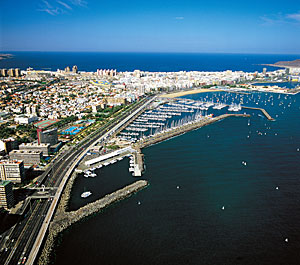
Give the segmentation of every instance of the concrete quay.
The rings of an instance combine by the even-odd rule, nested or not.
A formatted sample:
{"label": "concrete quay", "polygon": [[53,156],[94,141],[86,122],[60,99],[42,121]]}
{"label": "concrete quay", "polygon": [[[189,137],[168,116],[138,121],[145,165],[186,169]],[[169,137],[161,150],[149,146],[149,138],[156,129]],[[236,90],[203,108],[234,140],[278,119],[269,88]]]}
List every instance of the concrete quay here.
{"label": "concrete quay", "polygon": [[248,114],[226,114],[211,118],[203,118],[202,120],[184,125],[178,128],[175,128],[171,130],[155,135],[155,136],[143,139],[135,144],[134,145],[135,148],[139,148],[141,149],[146,147],[163,141],[176,136],[180,135],[189,131],[197,129],[202,127],[216,122],[223,119],[230,117],[250,117],[250,115]]}
{"label": "concrete quay", "polygon": [[265,109],[261,108],[249,107],[245,106],[241,106],[242,108],[247,109],[260,110],[265,116],[268,120],[273,121],[274,121],[274,120]]}
{"label": "concrete quay", "polygon": [[[49,230],[49,234],[42,253],[38,261],[38,264],[49,264],[49,260],[51,252],[57,235],[70,226],[75,223],[86,217],[98,212],[116,202],[127,198],[148,186],[148,182],[144,180],[140,180],[112,193],[107,195],[100,199],[94,202],[90,203],[83,207],[75,211],[70,212],[66,212],[65,209],[67,202],[68,198],[70,195],[70,189],[68,195],[64,198],[61,206],[59,207],[57,212],[53,220],[50,225]],[[73,180],[69,186],[71,189],[74,179]]]}

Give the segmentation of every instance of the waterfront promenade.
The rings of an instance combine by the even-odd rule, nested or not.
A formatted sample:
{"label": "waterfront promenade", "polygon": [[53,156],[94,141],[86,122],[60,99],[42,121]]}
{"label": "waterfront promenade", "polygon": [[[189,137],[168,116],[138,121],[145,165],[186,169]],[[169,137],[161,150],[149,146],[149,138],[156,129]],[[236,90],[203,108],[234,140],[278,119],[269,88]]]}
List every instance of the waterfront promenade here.
{"label": "waterfront promenade", "polygon": [[200,89],[195,89],[184,91],[176,92],[168,94],[164,94],[159,97],[164,98],[172,98],[181,97],[186,95],[202,93],[209,92],[217,92],[222,90],[215,89],[211,89],[199,88]]}

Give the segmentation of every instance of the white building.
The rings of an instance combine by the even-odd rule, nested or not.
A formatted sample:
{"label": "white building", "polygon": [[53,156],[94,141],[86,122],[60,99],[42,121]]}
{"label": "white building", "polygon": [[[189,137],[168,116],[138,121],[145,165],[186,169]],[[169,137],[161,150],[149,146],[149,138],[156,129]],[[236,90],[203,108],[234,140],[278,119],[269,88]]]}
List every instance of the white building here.
{"label": "white building", "polygon": [[22,124],[29,124],[33,122],[38,121],[38,117],[34,116],[31,116],[21,115],[16,117],[15,117],[14,121],[17,123]]}

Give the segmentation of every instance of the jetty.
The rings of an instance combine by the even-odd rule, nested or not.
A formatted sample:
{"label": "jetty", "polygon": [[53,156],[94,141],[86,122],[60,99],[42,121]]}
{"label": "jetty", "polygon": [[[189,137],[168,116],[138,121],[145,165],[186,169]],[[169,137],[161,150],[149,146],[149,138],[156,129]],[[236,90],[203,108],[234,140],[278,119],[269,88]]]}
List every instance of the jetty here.
{"label": "jetty", "polygon": [[216,122],[229,117],[250,117],[250,115],[248,114],[224,114],[213,118],[207,117],[206,117],[198,121],[189,123],[182,126],[159,133],[153,136],[144,138],[142,139],[138,142],[133,145],[136,149],[137,148],[141,149],[154,144],[164,141],[168,139],[185,133],[202,127]]}
{"label": "jetty", "polygon": [[274,120],[265,109],[261,108],[252,107],[242,106],[241,106],[242,108],[247,109],[260,110],[265,116],[268,120],[273,121],[274,121]]}

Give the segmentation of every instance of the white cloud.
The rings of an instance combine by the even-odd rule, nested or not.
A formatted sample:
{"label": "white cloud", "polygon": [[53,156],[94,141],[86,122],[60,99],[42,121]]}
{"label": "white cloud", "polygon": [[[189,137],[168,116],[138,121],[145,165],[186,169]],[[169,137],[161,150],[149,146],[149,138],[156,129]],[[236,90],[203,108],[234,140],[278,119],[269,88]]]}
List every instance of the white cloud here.
{"label": "white cloud", "polygon": [[57,0],[42,0],[40,3],[40,8],[36,10],[43,12],[45,12],[50,15],[55,16],[61,14],[67,13],[69,11],[73,10],[73,7],[77,6],[82,7],[87,7],[87,2],[83,0],[63,0],[65,1]]}
{"label": "white cloud", "polygon": [[177,20],[184,20],[184,17],[180,16],[174,18]]}
{"label": "white cloud", "polygon": [[268,25],[266,26],[285,24],[295,25],[299,25],[300,21],[300,11],[299,13],[291,14],[287,14],[283,15],[282,13],[279,13],[275,15],[266,15],[259,18],[263,21],[263,25]]}
{"label": "white cloud", "polygon": [[87,4],[88,3],[84,0],[69,0],[73,5],[80,6],[86,6]]}
{"label": "white cloud", "polygon": [[287,18],[294,20],[298,22],[300,22],[300,11],[299,13],[293,14],[289,14],[288,13]]}
{"label": "white cloud", "polygon": [[57,3],[58,3],[66,8],[70,10],[72,10],[72,7],[70,6],[66,3],[61,1],[57,1]]}

